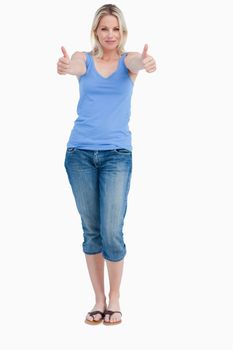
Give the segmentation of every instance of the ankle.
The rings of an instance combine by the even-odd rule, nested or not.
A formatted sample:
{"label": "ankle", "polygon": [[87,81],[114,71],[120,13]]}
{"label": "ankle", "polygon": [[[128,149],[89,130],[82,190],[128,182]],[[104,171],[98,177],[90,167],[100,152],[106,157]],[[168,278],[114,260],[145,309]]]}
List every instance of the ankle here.
{"label": "ankle", "polygon": [[96,304],[106,304],[106,297],[102,295],[100,296],[96,296],[95,301],[96,299]]}
{"label": "ankle", "polygon": [[110,292],[109,295],[109,300],[112,301],[118,301],[120,298],[120,293],[118,292]]}

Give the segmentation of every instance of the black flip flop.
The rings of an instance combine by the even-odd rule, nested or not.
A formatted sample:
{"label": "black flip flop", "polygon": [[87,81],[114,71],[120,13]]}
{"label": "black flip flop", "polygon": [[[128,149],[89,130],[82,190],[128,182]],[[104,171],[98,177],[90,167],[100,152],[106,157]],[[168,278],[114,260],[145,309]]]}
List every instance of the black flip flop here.
{"label": "black flip flop", "polygon": [[[91,316],[92,316],[93,320],[91,320],[85,319],[85,323],[89,324],[90,325],[96,325],[102,323],[103,319],[104,319],[105,313],[102,312],[97,310],[97,311],[88,312],[88,315]],[[99,314],[101,315],[101,318],[99,320],[95,320],[93,316],[96,315]]]}

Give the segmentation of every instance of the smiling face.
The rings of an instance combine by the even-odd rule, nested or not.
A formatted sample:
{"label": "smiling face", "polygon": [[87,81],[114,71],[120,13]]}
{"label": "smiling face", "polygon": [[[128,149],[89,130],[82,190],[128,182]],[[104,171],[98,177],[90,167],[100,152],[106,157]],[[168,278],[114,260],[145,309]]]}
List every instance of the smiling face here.
{"label": "smiling face", "polygon": [[96,34],[101,45],[103,49],[108,51],[111,50],[116,50],[120,42],[121,37],[120,33],[120,29],[117,17],[110,15],[104,15],[106,16],[102,17],[100,21],[97,29]]}

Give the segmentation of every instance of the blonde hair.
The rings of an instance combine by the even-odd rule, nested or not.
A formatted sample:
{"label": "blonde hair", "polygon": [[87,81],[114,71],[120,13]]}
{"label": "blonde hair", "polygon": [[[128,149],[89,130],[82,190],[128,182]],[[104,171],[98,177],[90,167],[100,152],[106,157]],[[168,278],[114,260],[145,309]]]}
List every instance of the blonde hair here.
{"label": "blonde hair", "polygon": [[111,4],[107,4],[102,6],[96,11],[93,21],[91,31],[91,40],[93,49],[91,51],[94,56],[101,58],[103,55],[103,50],[101,45],[96,34],[97,29],[100,21],[102,17],[106,15],[110,15],[114,16],[118,19],[119,25],[119,29],[121,37],[120,42],[118,46],[118,52],[121,56],[125,51],[124,46],[126,42],[127,38],[128,32],[123,14],[121,10],[115,5]]}

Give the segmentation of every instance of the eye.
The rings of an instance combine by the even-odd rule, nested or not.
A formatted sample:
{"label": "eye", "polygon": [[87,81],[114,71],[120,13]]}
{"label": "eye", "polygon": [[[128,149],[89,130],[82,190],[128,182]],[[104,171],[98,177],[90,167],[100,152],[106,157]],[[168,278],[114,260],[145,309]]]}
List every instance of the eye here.
{"label": "eye", "polygon": [[105,28],[100,29],[103,31],[104,31],[107,29]]}
{"label": "eye", "polygon": [[119,31],[119,28],[114,28],[114,30]]}

